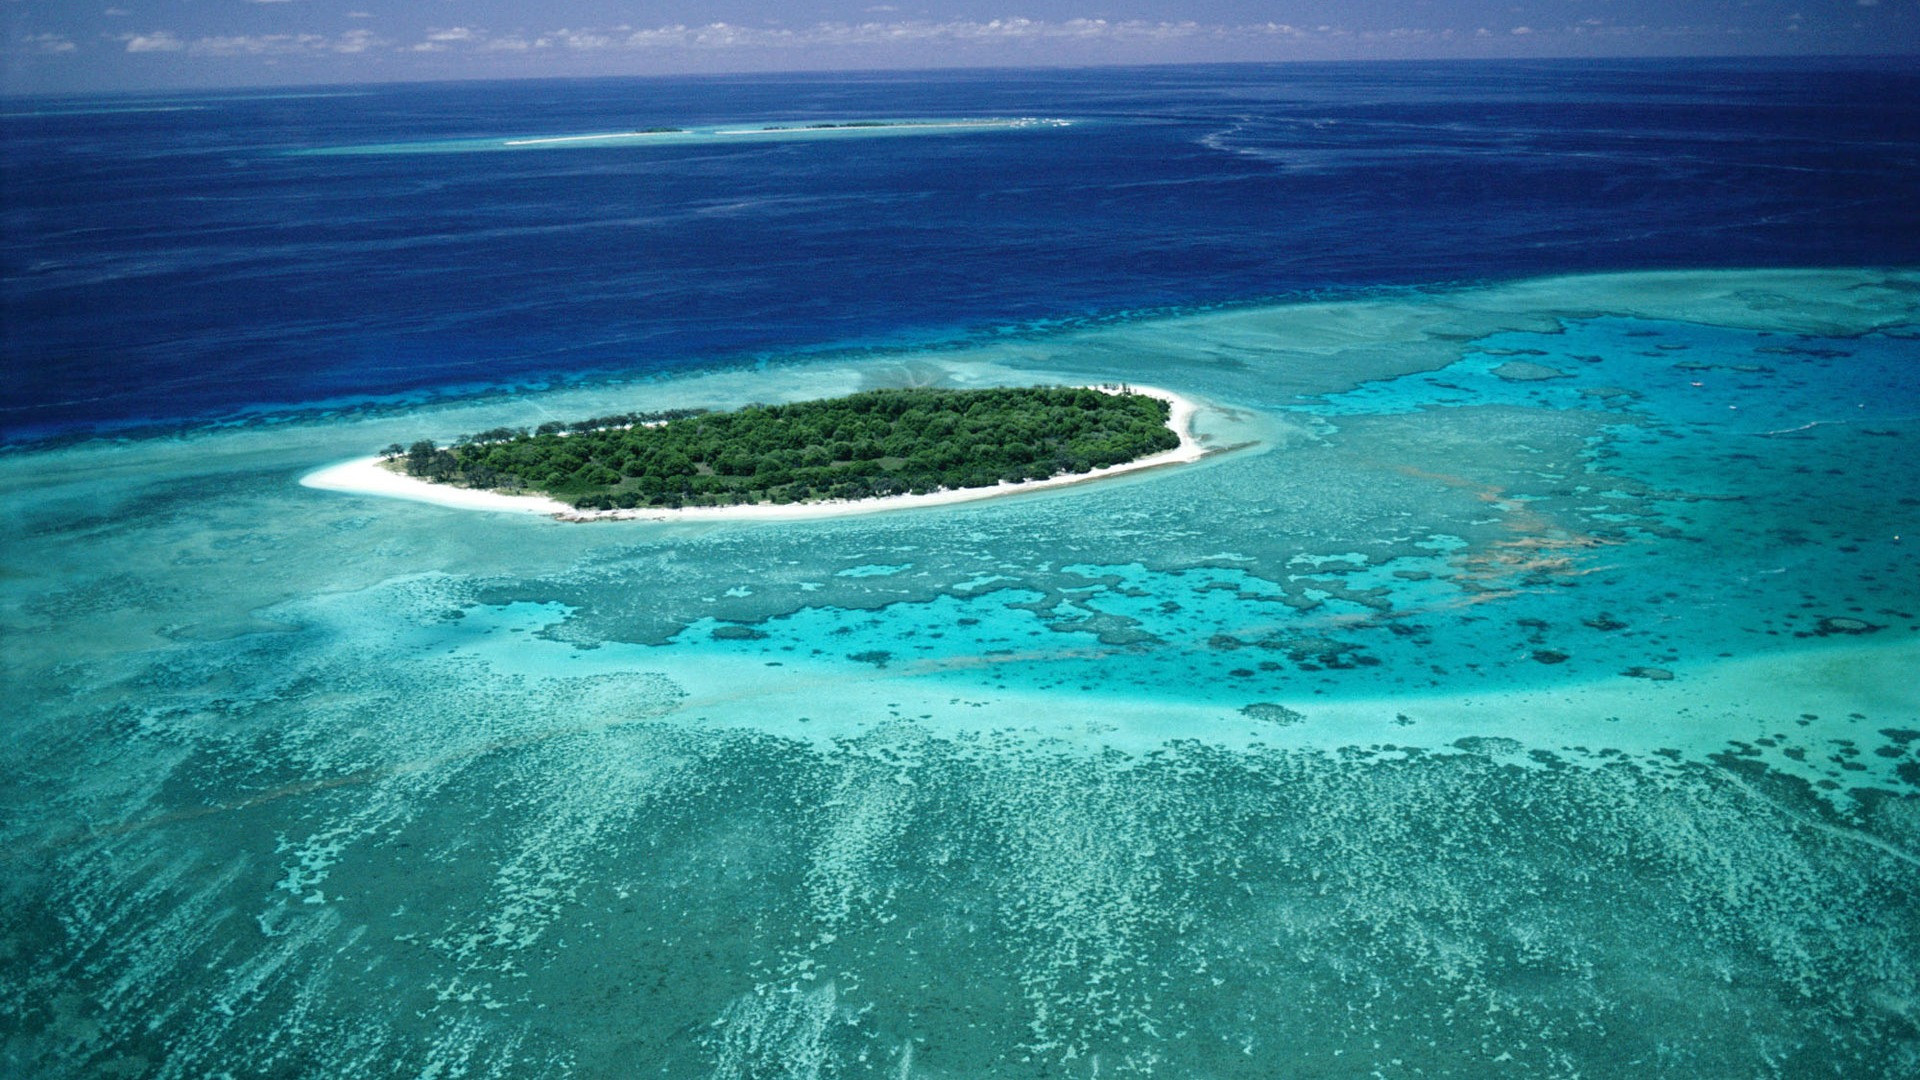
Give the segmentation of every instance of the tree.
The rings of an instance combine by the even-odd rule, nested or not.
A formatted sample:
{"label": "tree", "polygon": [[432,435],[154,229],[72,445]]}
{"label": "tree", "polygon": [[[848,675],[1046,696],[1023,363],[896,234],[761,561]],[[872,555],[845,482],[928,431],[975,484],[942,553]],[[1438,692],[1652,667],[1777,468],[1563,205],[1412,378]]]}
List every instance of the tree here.
{"label": "tree", "polygon": [[413,443],[407,450],[405,470],[409,475],[418,476],[425,475],[436,451],[436,444],[428,438]]}
{"label": "tree", "polygon": [[519,482],[584,506],[662,505],[676,500],[710,505],[825,497],[856,498],[908,490],[973,487],[1118,463],[1177,445],[1179,437],[1166,427],[1167,406],[1157,399],[1059,387],[965,391],[923,388],[864,392],[837,399],[750,408],[731,414],[703,414],[690,410],[604,416],[570,423],[549,421],[530,437],[524,429],[493,428],[440,451],[427,439],[404,452],[409,473],[486,488]]}

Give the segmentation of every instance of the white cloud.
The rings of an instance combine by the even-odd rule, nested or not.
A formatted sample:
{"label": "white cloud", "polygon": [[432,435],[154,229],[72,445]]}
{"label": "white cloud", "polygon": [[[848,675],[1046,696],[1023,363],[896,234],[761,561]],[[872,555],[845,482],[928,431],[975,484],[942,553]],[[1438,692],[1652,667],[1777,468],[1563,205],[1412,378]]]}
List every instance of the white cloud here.
{"label": "white cloud", "polygon": [[124,17],[132,14],[129,10],[118,7],[110,7],[103,10],[103,14],[110,17]]}
{"label": "white cloud", "polygon": [[431,53],[447,51],[455,45],[473,45],[483,41],[485,37],[484,33],[473,28],[461,26],[448,28],[432,29],[427,34],[425,40],[410,46],[409,51],[420,53]]}
{"label": "white cloud", "polygon": [[361,30],[354,30],[341,35],[331,43],[332,51],[345,54],[356,54],[386,45],[387,42],[375,36],[371,31]]}
{"label": "white cloud", "polygon": [[[598,29],[561,28],[530,37],[517,33],[494,37],[481,28],[463,26],[431,30],[412,51],[437,52],[459,47],[504,53],[556,48],[585,52],[615,49],[689,49],[847,47],[932,43],[976,44],[1033,40],[1168,40],[1202,35],[1223,36],[1223,29],[1188,23],[1109,22],[1097,19],[1078,19],[1056,23],[1009,17],[990,21],[827,23],[798,28],[747,26],[718,22],[695,26],[679,24],[639,29],[624,26]],[[1271,25],[1230,31],[1278,36],[1302,33],[1291,26]]]}
{"label": "white cloud", "polygon": [[351,19],[370,19],[374,18],[374,14],[364,11],[348,11],[345,17]]}
{"label": "white cloud", "polygon": [[181,51],[187,46],[169,31],[156,31],[148,34],[136,35],[124,35],[119,39],[126,42],[126,52],[131,53],[164,52]]}
{"label": "white cloud", "polygon": [[[586,53],[644,52],[718,53],[730,50],[769,52],[856,51],[887,49],[980,51],[1059,46],[1076,50],[1122,49],[1149,55],[1158,48],[1191,53],[1195,48],[1224,47],[1243,53],[1259,49],[1262,42],[1298,49],[1332,46],[1350,50],[1358,42],[1392,42],[1402,50],[1409,44],[1456,41],[1468,31],[1407,27],[1361,31],[1332,26],[1304,27],[1278,22],[1232,26],[1184,21],[1121,20],[1078,18],[1059,21],[1009,17],[985,20],[911,20],[817,23],[803,26],[745,25],[717,21],[700,25],[675,24],[647,27],[560,28],[536,34],[517,31],[496,36],[477,26],[434,27],[418,42],[401,48],[418,53],[518,54],[552,50]],[[1516,36],[1537,33],[1526,26],[1508,31]]]}
{"label": "white cloud", "polygon": [[60,55],[76,51],[77,47],[72,41],[63,35],[52,33],[41,33],[23,38],[22,42],[30,51],[44,55]]}
{"label": "white cloud", "polygon": [[611,48],[621,43],[621,37],[627,28],[603,31],[579,31],[563,28],[540,35],[530,41],[518,35],[489,40],[486,47],[493,50],[522,51],[533,49],[565,48],[582,51]]}
{"label": "white cloud", "polygon": [[1058,22],[1012,17],[981,21],[976,20],[822,23],[800,28],[752,27],[718,22],[701,26],[674,25],[635,30],[620,39],[629,48],[678,48],[685,49],[851,47],[893,45],[986,45],[1026,42],[1069,41],[1123,43],[1168,42],[1204,38],[1227,40],[1254,37],[1299,37],[1307,33],[1291,25],[1272,23],[1246,27],[1209,26],[1189,21],[1167,22],[1079,18]]}
{"label": "white cloud", "polygon": [[229,56],[236,55],[275,55],[319,51],[326,41],[318,35],[271,34],[267,35],[239,35],[202,37],[189,45],[189,51],[197,55]]}
{"label": "white cloud", "polygon": [[[118,36],[129,52],[189,51],[199,55],[359,54],[380,51],[504,56],[540,53],[616,54],[762,54],[748,63],[767,63],[768,54],[788,54],[812,63],[820,54],[839,54],[847,64],[886,60],[886,54],[983,58],[991,55],[1177,57],[1228,52],[1238,56],[1343,55],[1382,49],[1391,55],[1413,55],[1432,47],[1453,48],[1472,40],[1572,38],[1587,34],[1617,37],[1655,32],[1645,27],[1613,27],[1594,17],[1555,29],[1516,25],[1504,31],[1418,27],[1355,29],[1328,25],[1300,26],[1275,21],[1246,25],[1095,17],[1049,20],[1013,16],[993,19],[875,19],[790,26],[713,22],[695,25],[564,27],[537,33],[520,30],[495,34],[480,25],[433,26],[411,43],[395,43],[363,29],[333,36],[318,33],[212,36],[186,41],[167,31]],[[368,12],[354,11],[349,18],[371,18]]]}
{"label": "white cloud", "polygon": [[319,55],[328,53],[357,54],[392,44],[366,30],[356,30],[334,37],[315,34],[212,35],[185,41],[167,30],[141,35],[122,35],[117,39],[125,42],[129,53],[165,52],[185,52],[191,55],[224,57],[241,56]]}

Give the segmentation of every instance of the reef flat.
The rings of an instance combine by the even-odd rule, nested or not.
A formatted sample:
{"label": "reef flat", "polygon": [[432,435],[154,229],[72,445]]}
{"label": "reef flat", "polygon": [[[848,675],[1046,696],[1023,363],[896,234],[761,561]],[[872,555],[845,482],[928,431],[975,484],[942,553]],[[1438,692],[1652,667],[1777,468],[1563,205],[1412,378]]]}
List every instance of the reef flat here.
{"label": "reef flat", "polygon": [[[0,1030],[9,1067],[36,1075],[423,1072],[495,1076],[762,1076],[1482,1074],[1906,1076],[1916,1066],[1920,879],[1920,576],[1911,573],[1920,474],[1889,466],[1919,434],[1920,277],[1907,270],[1618,274],[1087,322],[935,349],[878,351],[122,442],[99,440],[0,456],[0,489],[14,524],[0,544],[0,650],[15,711],[0,823]],[[759,525],[682,519],[600,529],[310,489],[296,482],[352,446],[609,412],[831,397],[877,387],[1096,383],[1143,378],[1203,400],[1195,436],[1240,451],[1093,484],[927,510]]]}

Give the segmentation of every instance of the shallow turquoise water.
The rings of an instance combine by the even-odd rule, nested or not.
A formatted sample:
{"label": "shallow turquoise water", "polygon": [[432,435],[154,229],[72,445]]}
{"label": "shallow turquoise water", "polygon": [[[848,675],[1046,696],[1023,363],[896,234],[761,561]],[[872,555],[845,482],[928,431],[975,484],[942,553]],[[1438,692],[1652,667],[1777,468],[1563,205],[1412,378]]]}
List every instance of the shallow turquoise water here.
{"label": "shallow turquoise water", "polygon": [[[0,646],[13,713],[4,788],[0,1009],[7,1069],[34,1075],[919,1076],[1905,1075],[1915,1070],[1920,830],[1918,471],[1903,452],[1920,433],[1920,278],[1834,271],[1567,278],[1448,293],[1162,317],[934,351],[820,361],[122,444],[96,443],[0,458],[13,529],[0,550]],[[835,393],[865,385],[1086,380],[1151,381],[1204,401],[1200,430],[1221,452],[1195,466],[981,504],[807,523],[567,525],[306,490],[301,474],[395,440],[568,415]]]}
{"label": "shallow turquoise water", "polygon": [[739,124],[587,133],[575,132],[531,132],[511,137],[451,139],[326,147],[295,152],[304,155],[336,156],[429,154],[584,149],[708,146],[747,143],[756,144],[924,135],[959,135],[1031,128],[1054,129],[1072,126],[1075,121],[1053,118],[993,118],[989,119],[837,120],[774,124]]}

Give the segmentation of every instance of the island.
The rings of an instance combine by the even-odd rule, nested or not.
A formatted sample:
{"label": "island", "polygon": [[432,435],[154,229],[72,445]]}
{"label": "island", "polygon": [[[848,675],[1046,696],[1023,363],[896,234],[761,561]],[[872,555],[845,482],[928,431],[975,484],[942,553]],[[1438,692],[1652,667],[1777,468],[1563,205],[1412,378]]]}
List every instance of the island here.
{"label": "island", "polygon": [[535,492],[590,510],[797,503],[818,499],[849,500],[1024,482],[1104,468],[1178,447],[1167,400],[1121,388],[1034,387],[963,390],[925,388],[872,390],[843,397],[777,405],[753,405],[734,412],[604,417],[568,425],[548,424],[532,432],[499,429],[461,438],[444,450],[427,440],[389,447],[386,456],[411,476],[482,489]]}
{"label": "island", "polygon": [[547,513],[564,520],[812,517],[976,499],[1199,459],[1206,453],[1190,430],[1193,402],[1161,389],[1110,385],[959,390],[928,388],[873,390],[831,399],[746,407],[726,414],[694,410],[616,415],[526,429],[501,428],[460,437],[444,447],[425,439],[389,445],[382,454],[320,470],[301,479],[309,487],[411,499],[464,508]]}

